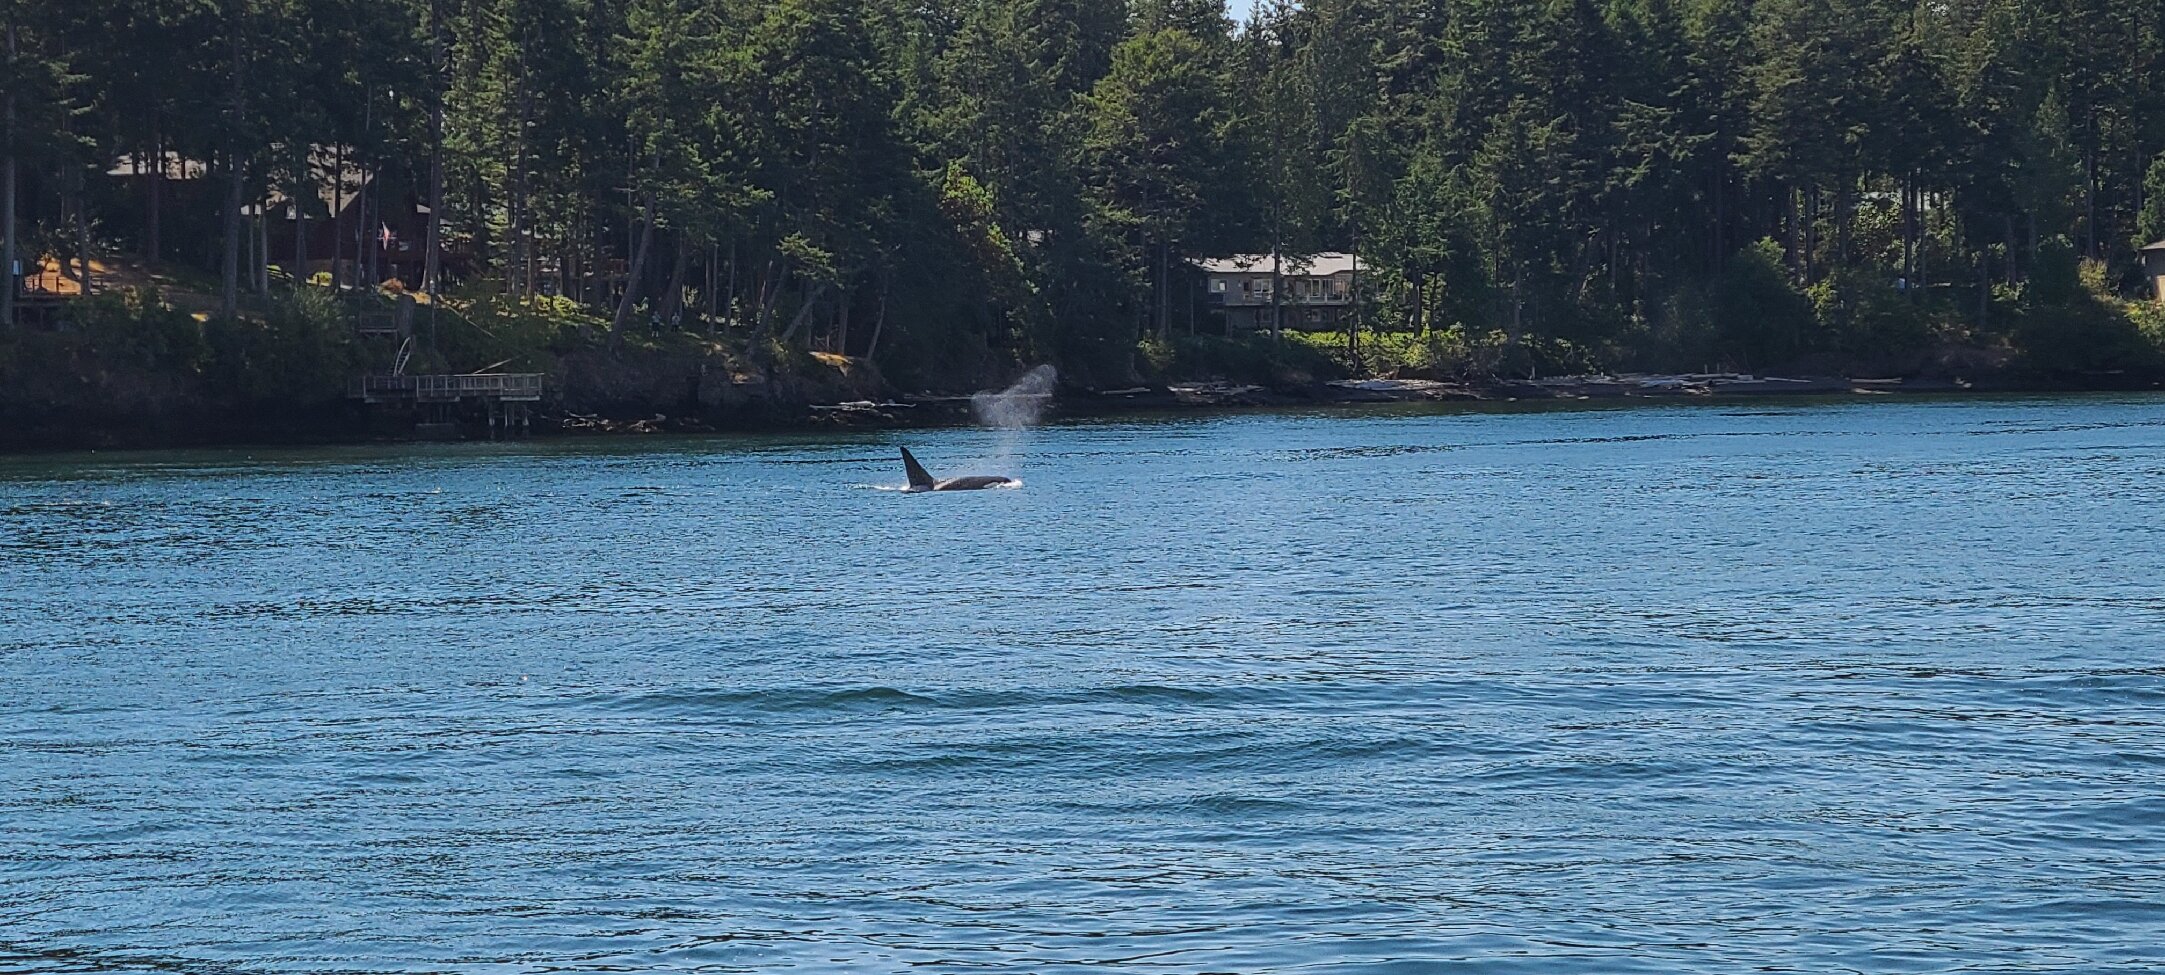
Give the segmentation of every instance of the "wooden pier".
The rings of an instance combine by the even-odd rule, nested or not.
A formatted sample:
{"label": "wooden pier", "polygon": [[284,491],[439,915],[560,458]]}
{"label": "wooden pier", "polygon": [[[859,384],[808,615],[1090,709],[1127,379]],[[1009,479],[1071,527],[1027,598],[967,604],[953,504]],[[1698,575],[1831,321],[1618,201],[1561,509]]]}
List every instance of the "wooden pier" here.
{"label": "wooden pier", "polygon": [[359,379],[351,395],[370,404],[390,402],[451,403],[467,399],[501,402],[539,402],[542,393],[543,375],[526,373],[487,374],[412,375],[370,375]]}
{"label": "wooden pier", "polygon": [[531,404],[541,401],[544,375],[532,373],[480,373],[437,375],[368,375],[356,380],[350,396],[371,405],[410,406],[422,414],[416,428],[424,433],[455,434],[462,403],[478,405],[485,417],[492,438],[502,433],[525,433],[531,425]]}

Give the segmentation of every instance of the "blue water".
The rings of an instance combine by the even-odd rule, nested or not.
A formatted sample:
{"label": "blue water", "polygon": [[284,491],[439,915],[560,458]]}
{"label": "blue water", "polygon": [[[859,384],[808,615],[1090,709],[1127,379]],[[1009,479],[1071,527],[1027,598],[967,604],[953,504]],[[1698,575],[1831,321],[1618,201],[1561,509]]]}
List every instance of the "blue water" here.
{"label": "blue water", "polygon": [[1833,400],[1601,409],[1247,415],[1053,425],[1012,441],[987,430],[914,432],[905,438],[937,473],[1006,465],[1023,488],[904,496],[890,436],[642,440],[0,459],[0,970],[41,972],[1747,972],[2149,972],[2165,965],[2165,398],[2094,397],[2000,401]]}

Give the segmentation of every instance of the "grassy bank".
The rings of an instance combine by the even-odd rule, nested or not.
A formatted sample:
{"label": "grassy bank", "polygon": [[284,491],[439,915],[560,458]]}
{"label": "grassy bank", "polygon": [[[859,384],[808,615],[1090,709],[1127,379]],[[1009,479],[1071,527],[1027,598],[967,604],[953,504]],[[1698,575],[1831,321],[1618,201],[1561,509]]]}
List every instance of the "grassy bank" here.
{"label": "grassy bank", "polygon": [[[1482,382],[1603,372],[1749,372],[1767,375],[1893,377],[1973,383],[1990,388],[2076,389],[2147,388],[2165,379],[2165,308],[2115,298],[2100,267],[2055,252],[2025,285],[1997,287],[1981,302],[1974,291],[1903,294],[1838,280],[1807,291],[1794,289],[1772,267],[1740,275],[1696,303],[1660,311],[1596,341],[1549,336],[1515,341],[1501,330],[1447,324],[1420,332],[1363,329],[1354,342],[1343,332],[1148,337],[1133,345],[1128,367],[1071,373],[1070,384],[1105,389],[1215,380],[1293,393],[1344,377],[1391,376]],[[399,298],[390,294],[335,295],[325,287],[279,288],[232,320],[205,316],[203,295],[164,280],[75,301],[55,328],[0,331],[0,448],[358,438],[402,432],[348,397],[355,376],[389,370],[402,345],[395,337],[362,337],[355,324],[396,315]],[[513,302],[493,293],[468,293],[413,308],[408,373],[529,372],[545,375],[545,417],[668,418],[681,429],[811,423],[813,404],[885,399],[908,391],[967,392],[1012,380],[1014,356],[987,353],[956,359],[932,381],[921,365],[903,371],[911,385],[897,390],[870,363],[785,346],[751,330],[686,331],[638,325],[613,334],[609,321],[572,302],[548,298]]]}
{"label": "grassy bank", "polygon": [[1791,286],[1772,253],[1762,253],[1703,294],[1623,323],[1606,323],[1583,338],[1540,336],[1517,341],[1501,329],[1450,324],[1419,332],[1364,329],[1353,344],[1345,333],[1287,333],[1287,342],[1347,373],[1472,380],[1614,372],[1746,372],[1759,374],[1985,380],[1999,385],[2071,389],[2146,386],[2165,379],[2165,305],[2127,300],[2112,286],[2104,264],[2078,260],[2063,246],[2046,246],[2031,279],[2019,285],[1998,284],[1985,295],[1978,289],[1904,292],[1838,275],[1805,290]]}
{"label": "grassy bank", "polygon": [[662,414],[693,426],[785,422],[806,404],[877,396],[883,387],[870,368],[739,334],[703,334],[641,327],[611,335],[606,321],[564,301],[512,302],[493,295],[453,295],[412,308],[410,346],[395,336],[363,337],[355,325],[397,315],[397,298],[388,294],[335,295],[325,288],[278,289],[231,320],[185,310],[192,302],[152,287],[130,287],[71,302],[51,327],[0,330],[0,448],[82,447],[354,438],[411,432],[413,422],[366,409],[348,395],[357,376],[390,371],[405,347],[407,373],[535,372],[545,375],[545,414],[649,419]]}

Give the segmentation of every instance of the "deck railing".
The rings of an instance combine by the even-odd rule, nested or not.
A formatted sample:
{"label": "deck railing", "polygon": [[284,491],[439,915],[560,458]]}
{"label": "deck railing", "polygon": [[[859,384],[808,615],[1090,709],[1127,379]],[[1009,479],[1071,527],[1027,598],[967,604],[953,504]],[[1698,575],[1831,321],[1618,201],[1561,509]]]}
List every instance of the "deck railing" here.
{"label": "deck railing", "polygon": [[[1288,306],[1307,305],[1343,305],[1351,303],[1351,296],[1343,292],[1316,294],[1297,294],[1289,291],[1282,296],[1281,304]],[[1224,305],[1238,307],[1266,307],[1272,304],[1270,292],[1266,291],[1244,292],[1228,292],[1212,292],[1217,302]]]}
{"label": "deck railing", "polygon": [[364,376],[359,381],[355,397],[371,401],[390,399],[411,399],[428,402],[451,402],[466,398],[493,399],[510,402],[533,402],[542,399],[543,374],[508,374],[413,375],[409,376]]}

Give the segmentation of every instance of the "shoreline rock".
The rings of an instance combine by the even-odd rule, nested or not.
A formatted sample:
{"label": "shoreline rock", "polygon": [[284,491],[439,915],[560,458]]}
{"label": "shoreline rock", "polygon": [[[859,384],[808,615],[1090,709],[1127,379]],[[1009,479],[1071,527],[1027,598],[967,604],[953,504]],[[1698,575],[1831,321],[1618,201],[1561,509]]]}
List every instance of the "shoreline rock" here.
{"label": "shoreline rock", "polygon": [[[559,361],[532,432],[533,436],[630,435],[901,429],[971,424],[971,395],[941,392],[894,393],[868,363],[849,359],[790,374],[751,369],[723,361],[634,355]],[[2122,383],[2063,385],[1999,376],[1981,380],[1935,377],[1790,377],[1729,373],[1646,374],[1622,373],[1477,382],[1405,377],[1286,382],[1275,386],[1219,380],[1187,381],[1106,389],[1064,389],[1050,397],[1053,417],[1252,409],[1627,399],[1680,399],[2150,390],[2157,387]],[[69,409],[51,389],[34,404],[0,400],[0,452],[399,442],[455,436],[459,431],[422,431],[338,398],[279,410],[210,400],[194,389],[157,387],[155,375],[107,378],[124,389],[159,389],[159,397],[116,398],[137,408]],[[484,439],[486,428],[469,423],[467,438]]]}

